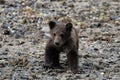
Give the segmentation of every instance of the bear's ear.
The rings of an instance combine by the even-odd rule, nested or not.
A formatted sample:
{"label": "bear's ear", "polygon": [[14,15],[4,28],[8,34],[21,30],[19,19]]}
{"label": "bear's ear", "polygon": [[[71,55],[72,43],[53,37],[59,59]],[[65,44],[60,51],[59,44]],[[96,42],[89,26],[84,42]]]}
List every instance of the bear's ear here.
{"label": "bear's ear", "polygon": [[65,27],[67,31],[71,31],[73,26],[72,23],[67,23]]}
{"label": "bear's ear", "polygon": [[57,24],[53,21],[49,21],[49,27],[51,31],[55,26]]}

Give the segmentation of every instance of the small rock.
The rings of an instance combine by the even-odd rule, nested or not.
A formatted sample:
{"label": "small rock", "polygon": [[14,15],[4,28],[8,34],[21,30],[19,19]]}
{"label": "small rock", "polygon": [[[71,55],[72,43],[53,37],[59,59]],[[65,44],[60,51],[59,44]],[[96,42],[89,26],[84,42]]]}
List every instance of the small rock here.
{"label": "small rock", "polygon": [[104,72],[99,73],[102,75],[104,75]]}
{"label": "small rock", "polygon": [[4,40],[2,39],[4,38],[0,37],[0,41]]}
{"label": "small rock", "polygon": [[2,44],[0,44],[0,48],[2,48]]}
{"label": "small rock", "polygon": [[10,35],[10,31],[8,30],[4,30],[4,33],[2,34],[6,35]]}
{"label": "small rock", "polygon": [[120,17],[118,16],[114,16],[114,15],[110,17],[111,20],[115,20],[120,19]]}
{"label": "small rock", "polygon": [[9,1],[6,0],[6,4],[11,7],[15,7],[16,4],[15,4],[13,0],[7,0]]}
{"label": "small rock", "polygon": [[10,23],[3,23],[1,27],[5,29],[8,29],[10,27]]}
{"label": "small rock", "polygon": [[50,31],[49,27],[43,27],[41,31],[45,32],[49,32]]}
{"label": "small rock", "polygon": [[120,75],[114,75],[112,78],[112,80],[119,80],[120,79]]}
{"label": "small rock", "polygon": [[94,48],[94,51],[98,51],[99,49],[98,48]]}
{"label": "small rock", "polygon": [[37,0],[34,5],[34,9],[36,10],[42,7],[44,7],[44,4],[39,0]]}
{"label": "small rock", "polygon": [[7,52],[3,52],[3,55],[7,55],[9,53]]}
{"label": "small rock", "polygon": [[15,38],[18,39],[22,37],[23,35],[19,32],[17,31],[15,35]]}

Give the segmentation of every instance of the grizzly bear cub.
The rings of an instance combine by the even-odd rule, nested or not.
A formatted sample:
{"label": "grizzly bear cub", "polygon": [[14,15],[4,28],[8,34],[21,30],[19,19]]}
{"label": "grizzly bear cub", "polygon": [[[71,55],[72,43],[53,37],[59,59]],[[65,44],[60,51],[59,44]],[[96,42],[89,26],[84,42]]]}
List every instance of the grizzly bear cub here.
{"label": "grizzly bear cub", "polygon": [[50,21],[49,24],[50,32],[51,36],[48,41],[46,45],[45,52],[45,66],[49,68],[59,67],[60,66],[59,61],[59,53],[61,52],[65,52],[67,56],[68,66],[73,73],[76,73],[78,70],[78,49],[79,45],[78,44],[78,35],[75,28],[73,27],[72,23],[65,23],[61,22],[61,23],[59,22],[57,23],[53,21]]}

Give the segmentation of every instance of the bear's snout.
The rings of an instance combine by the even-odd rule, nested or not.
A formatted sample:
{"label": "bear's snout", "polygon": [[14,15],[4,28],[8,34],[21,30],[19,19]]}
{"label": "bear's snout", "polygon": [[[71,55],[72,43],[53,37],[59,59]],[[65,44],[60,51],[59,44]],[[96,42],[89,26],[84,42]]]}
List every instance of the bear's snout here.
{"label": "bear's snout", "polygon": [[59,46],[59,42],[58,43],[57,41],[53,43],[57,46]]}
{"label": "bear's snout", "polygon": [[54,39],[54,45],[60,47],[62,43],[62,41],[61,36],[60,38],[57,34]]}
{"label": "bear's snout", "polygon": [[57,39],[54,40],[54,45],[56,46],[60,46],[60,41]]}

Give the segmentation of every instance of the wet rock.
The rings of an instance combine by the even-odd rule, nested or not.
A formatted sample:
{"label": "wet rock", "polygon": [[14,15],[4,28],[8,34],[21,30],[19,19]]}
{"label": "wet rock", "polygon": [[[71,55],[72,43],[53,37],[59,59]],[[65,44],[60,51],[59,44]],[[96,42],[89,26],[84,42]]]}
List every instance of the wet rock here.
{"label": "wet rock", "polygon": [[43,9],[44,5],[41,0],[37,0],[34,5],[34,9],[37,9],[42,7]]}
{"label": "wet rock", "polygon": [[95,52],[96,51],[100,50],[98,48],[94,48]]}
{"label": "wet rock", "polygon": [[115,77],[114,75],[112,79],[115,80],[119,80],[120,76],[119,75],[115,75]]}
{"label": "wet rock", "polygon": [[8,29],[10,27],[10,23],[3,23],[1,27],[5,29]]}
{"label": "wet rock", "polygon": [[49,32],[50,31],[49,27],[44,27],[40,30],[44,32]]}
{"label": "wet rock", "polygon": [[5,0],[0,0],[0,4],[5,4]]}
{"label": "wet rock", "polygon": [[10,31],[8,30],[4,30],[3,34],[6,35],[10,35]]}
{"label": "wet rock", "polygon": [[114,16],[114,15],[110,17],[112,21],[113,20],[117,20],[120,19],[120,17],[118,16]]}
{"label": "wet rock", "polygon": [[16,5],[14,1],[12,0],[7,1],[7,0],[6,1],[6,5],[8,5],[10,7],[15,7]]}
{"label": "wet rock", "polygon": [[95,22],[97,23],[92,23],[90,26],[90,28],[99,28],[101,26],[101,22]]}
{"label": "wet rock", "polygon": [[2,48],[2,44],[0,44],[0,48]]}

